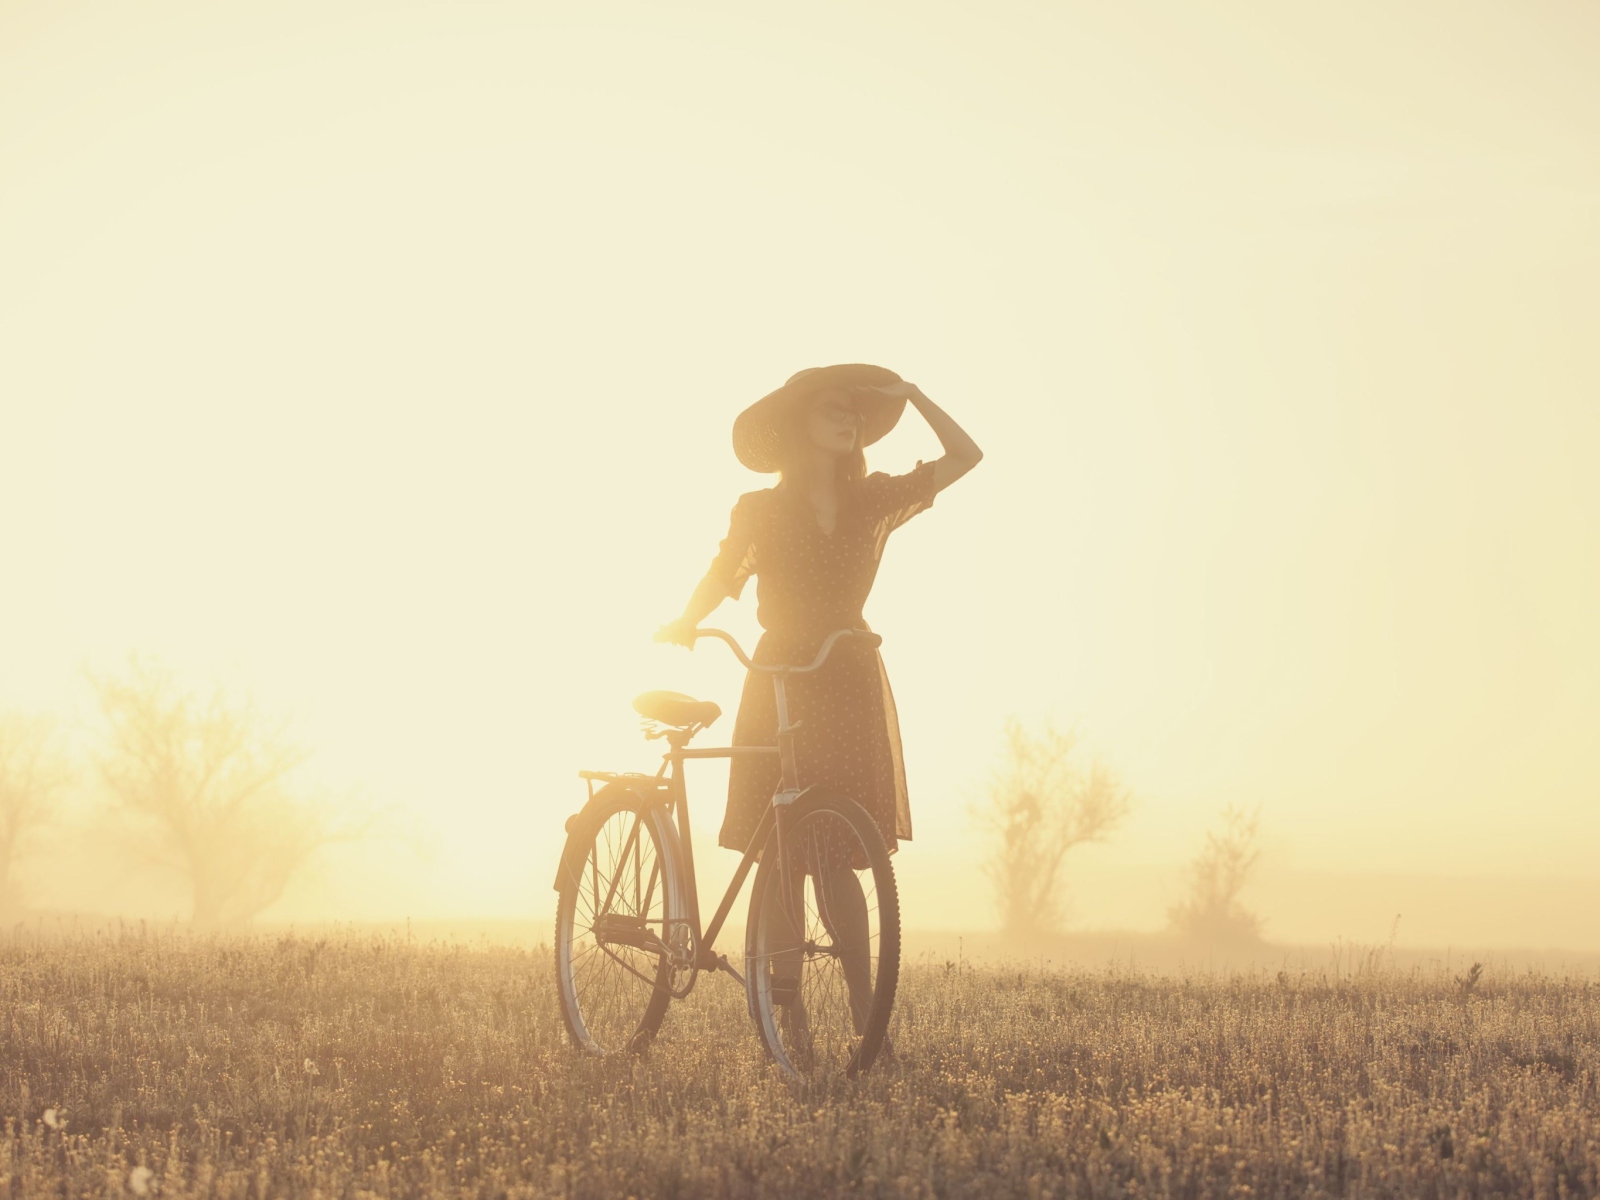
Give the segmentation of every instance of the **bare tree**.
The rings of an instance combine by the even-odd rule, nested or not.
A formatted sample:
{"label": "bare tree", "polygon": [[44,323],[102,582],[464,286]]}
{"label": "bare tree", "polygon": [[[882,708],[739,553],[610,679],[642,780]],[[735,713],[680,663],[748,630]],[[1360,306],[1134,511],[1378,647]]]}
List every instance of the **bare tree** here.
{"label": "bare tree", "polygon": [[55,724],[47,717],[4,712],[0,717],[0,912],[21,905],[12,871],[30,833],[51,818],[73,773],[60,747]]}
{"label": "bare tree", "polygon": [[1131,812],[1131,796],[1109,769],[1096,761],[1083,768],[1075,759],[1076,737],[1047,725],[1039,736],[1030,735],[1016,720],[1007,723],[1005,759],[989,785],[989,805],[976,814],[995,839],[985,870],[994,884],[1003,929],[1012,936],[1028,938],[1058,930],[1062,920],[1061,889],[1063,863],[1069,851],[1077,845],[1105,840]]}
{"label": "bare tree", "polygon": [[1190,866],[1188,897],[1168,912],[1173,930],[1183,936],[1208,943],[1234,943],[1260,941],[1261,917],[1244,907],[1238,898],[1261,854],[1257,845],[1259,810],[1249,813],[1231,805],[1224,811],[1222,831],[1207,832],[1204,845]]}
{"label": "bare tree", "polygon": [[114,800],[126,813],[144,820],[154,836],[156,857],[183,874],[192,891],[192,921],[197,928],[214,929],[246,924],[281,896],[289,881],[319,847],[354,831],[335,827],[327,807],[294,788],[291,776],[307,754],[285,738],[282,728],[267,725],[251,703],[233,701],[219,688],[205,699],[182,690],[171,673],[135,659],[126,677],[93,679],[110,734],[100,761],[101,774]]}

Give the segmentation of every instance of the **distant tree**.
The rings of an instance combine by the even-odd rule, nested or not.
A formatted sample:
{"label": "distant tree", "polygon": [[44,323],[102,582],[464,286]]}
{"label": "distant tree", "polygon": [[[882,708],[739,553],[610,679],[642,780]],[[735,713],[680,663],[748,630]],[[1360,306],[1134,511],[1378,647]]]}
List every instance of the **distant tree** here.
{"label": "distant tree", "polygon": [[1076,760],[1077,738],[1047,725],[1040,735],[1032,735],[1014,720],[1007,723],[1005,757],[988,786],[988,804],[976,813],[994,839],[985,870],[993,884],[1003,929],[1012,936],[1026,938],[1057,931],[1062,924],[1062,868],[1067,854],[1076,846],[1106,839],[1131,812],[1131,796],[1109,769],[1096,762],[1084,767]]}
{"label": "distant tree", "polygon": [[93,679],[109,733],[100,761],[101,774],[115,804],[142,823],[152,836],[154,857],[182,874],[192,891],[192,923],[200,929],[243,926],[272,904],[319,847],[357,831],[337,824],[328,806],[294,787],[293,774],[308,755],[285,737],[281,726],[269,726],[251,703],[233,700],[219,688],[205,698],[182,690],[170,672],[135,659],[125,676]]}
{"label": "distant tree", "polygon": [[1188,897],[1168,911],[1171,927],[1183,937],[1215,944],[1260,941],[1261,918],[1243,906],[1239,897],[1261,854],[1257,845],[1259,810],[1248,814],[1233,805],[1224,810],[1222,830],[1207,832],[1204,845],[1190,866]]}
{"label": "distant tree", "polygon": [[57,728],[48,717],[0,712],[0,912],[21,906],[13,869],[29,835],[52,817],[73,774],[60,746]]}

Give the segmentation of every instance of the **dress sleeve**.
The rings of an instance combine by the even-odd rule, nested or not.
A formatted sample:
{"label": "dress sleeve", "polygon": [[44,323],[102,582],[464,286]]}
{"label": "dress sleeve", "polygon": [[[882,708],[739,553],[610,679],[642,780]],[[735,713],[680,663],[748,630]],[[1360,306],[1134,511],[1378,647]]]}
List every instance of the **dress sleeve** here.
{"label": "dress sleeve", "polygon": [[754,504],[750,495],[739,498],[731,513],[729,532],[722,541],[707,573],[707,577],[714,579],[721,585],[726,596],[737,599],[741,594],[745,581],[756,572],[754,527]]}
{"label": "dress sleeve", "polygon": [[913,470],[900,475],[876,472],[863,479],[863,502],[870,517],[887,519],[887,530],[892,531],[932,505],[936,494],[933,462],[919,462]]}

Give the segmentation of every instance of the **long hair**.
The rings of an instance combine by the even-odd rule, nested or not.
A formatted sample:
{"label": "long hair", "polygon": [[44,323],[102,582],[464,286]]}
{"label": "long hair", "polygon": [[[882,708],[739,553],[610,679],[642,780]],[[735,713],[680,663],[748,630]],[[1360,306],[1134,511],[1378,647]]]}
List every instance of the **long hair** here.
{"label": "long hair", "polygon": [[[789,410],[777,424],[779,472],[783,482],[803,483],[814,462],[809,431],[810,397],[789,406]],[[841,502],[853,494],[855,487],[866,475],[866,461],[861,441],[862,431],[858,426],[855,448],[841,457],[836,467],[835,477]]]}

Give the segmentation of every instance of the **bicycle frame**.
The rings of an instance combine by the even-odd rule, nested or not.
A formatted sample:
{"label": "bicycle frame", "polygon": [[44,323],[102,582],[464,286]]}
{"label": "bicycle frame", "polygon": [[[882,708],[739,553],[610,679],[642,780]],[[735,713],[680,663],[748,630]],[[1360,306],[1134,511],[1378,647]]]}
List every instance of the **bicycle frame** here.
{"label": "bicycle frame", "polygon": [[684,759],[732,758],[738,756],[779,756],[781,763],[785,757],[781,747],[727,747],[694,749],[678,746],[668,752],[669,813],[676,817],[688,885],[689,913],[696,951],[695,967],[706,970],[726,969],[737,978],[743,979],[714,948],[716,938],[725,923],[750,871],[759,859],[777,815],[778,807],[771,803],[764,813],[723,896],[709,925],[702,930],[697,877],[694,862],[687,791],[682,766]]}
{"label": "bicycle frame", "polygon": [[[694,729],[673,729],[666,734],[669,749],[653,782],[666,785],[668,818],[676,821],[688,887],[690,923],[695,951],[691,967],[696,970],[724,970],[743,983],[743,976],[713,948],[752,867],[757,863],[775,822],[779,833],[779,854],[785,854],[783,836],[788,808],[804,793],[799,783],[793,736],[799,724],[790,722],[785,684],[790,675],[811,673],[821,667],[840,638],[851,636],[868,639],[873,647],[881,643],[879,636],[864,630],[840,629],[827,636],[813,662],[806,666],[770,666],[751,662],[733,637],[720,629],[696,630],[697,637],[715,637],[727,643],[746,668],[773,676],[777,717],[776,746],[739,746],[688,748]],[[687,790],[683,769],[684,760],[776,755],[780,761],[779,786],[761,819],[708,927],[702,929]],[[591,781],[624,782],[642,777],[582,771],[579,776]],[[625,855],[639,832],[637,819]],[[780,859],[780,871],[788,866]]]}

